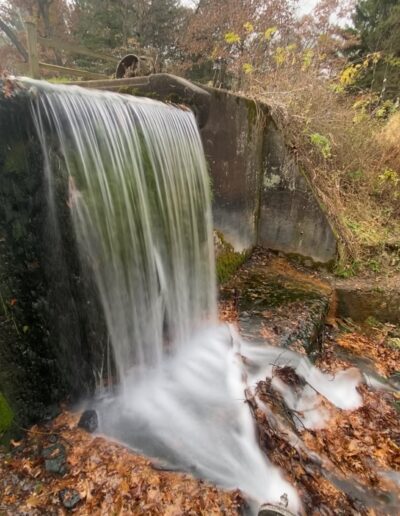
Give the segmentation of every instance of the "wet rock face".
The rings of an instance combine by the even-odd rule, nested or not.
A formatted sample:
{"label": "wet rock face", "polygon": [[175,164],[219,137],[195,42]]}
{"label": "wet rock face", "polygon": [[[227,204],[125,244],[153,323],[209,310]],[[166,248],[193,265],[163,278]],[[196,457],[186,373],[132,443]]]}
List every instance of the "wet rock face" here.
{"label": "wet rock face", "polygon": [[[78,255],[68,205],[68,177],[56,144],[50,134],[48,144],[56,173],[54,180],[54,198],[57,205],[57,217],[52,216],[48,201],[48,188],[41,149],[30,113],[29,99],[23,91],[5,99],[0,89],[0,351],[0,393],[7,402],[17,425],[27,428],[31,423],[49,417],[60,400],[90,393],[94,386],[93,365],[102,359],[102,345],[106,340],[105,323],[95,295],[90,275],[85,272]],[[0,426],[9,418],[0,405]]]}
{"label": "wet rock face", "polygon": [[44,465],[47,472],[56,474],[63,475],[67,472],[66,455],[66,450],[63,444],[59,443],[54,444],[43,448],[42,452],[42,456],[44,459]]}
{"label": "wet rock face", "polygon": [[27,115],[29,107],[26,97],[5,99],[0,96],[0,289],[1,294],[0,311],[0,390],[7,401],[17,423],[25,427],[32,419],[45,417],[48,407],[60,393],[62,387],[55,381],[57,373],[54,354],[47,331],[49,308],[46,292],[47,284],[43,269],[44,246],[39,237],[46,222],[44,196],[45,187],[39,142],[35,139],[33,126]]}
{"label": "wet rock face", "polygon": [[98,418],[97,413],[96,411],[91,409],[92,410],[88,410],[84,411],[78,423],[78,427],[90,433],[92,433],[96,431],[98,427]]}
{"label": "wet rock face", "polygon": [[247,340],[257,341],[263,339],[272,345],[310,353],[316,350],[319,336],[328,312],[331,292],[330,287],[317,281],[307,274],[302,275],[283,261],[271,254],[259,250],[240,270],[236,276],[230,281],[222,291],[222,296],[229,297],[234,295],[236,299],[239,325],[241,333]]}
{"label": "wet rock face", "polygon": [[64,489],[59,492],[59,496],[60,500],[65,508],[68,509],[73,509],[81,500],[80,494],[74,489],[70,489],[66,488],[67,489]]}

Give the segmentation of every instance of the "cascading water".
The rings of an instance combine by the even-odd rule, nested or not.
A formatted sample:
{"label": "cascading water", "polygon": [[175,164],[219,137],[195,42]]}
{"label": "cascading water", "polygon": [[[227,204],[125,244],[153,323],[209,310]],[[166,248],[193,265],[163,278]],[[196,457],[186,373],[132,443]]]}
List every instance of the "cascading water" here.
{"label": "cascading water", "polygon": [[[69,203],[81,256],[93,270],[109,333],[119,388],[105,394],[98,404],[102,432],[128,443],[134,448],[230,488],[240,488],[256,501],[279,503],[283,496],[292,512],[300,511],[300,503],[296,491],[283,478],[280,472],[264,458],[258,446],[251,414],[243,392],[271,372],[271,364],[283,357],[280,349],[256,350],[247,345],[226,326],[218,326],[217,321],[209,179],[201,141],[193,114],[189,111],[146,99],[48,84],[24,79],[23,84],[31,90],[33,116],[43,150],[51,194],[55,174],[48,151],[48,139],[55,137],[69,174]],[[307,379],[312,388],[295,398],[281,386],[282,393],[290,406],[306,407],[312,414],[313,392],[325,384],[325,392],[334,392],[335,381],[318,376],[307,360],[292,353],[290,359],[297,363],[297,373]],[[346,408],[357,406],[360,400],[355,389],[359,378],[347,380],[343,377],[337,380],[345,388]],[[241,357],[246,352],[253,363],[252,372],[246,375]]]}
{"label": "cascading water", "polygon": [[47,147],[43,126],[56,133],[70,178],[70,203],[76,232],[82,252],[89,258],[96,278],[111,340],[119,380],[125,383],[133,366],[137,377],[149,368],[159,367],[166,352],[165,339],[178,348],[184,344],[196,324],[207,318],[216,319],[216,305],[208,178],[200,139],[193,115],[183,110],[144,99],[72,88],[46,86],[40,90],[33,105],[34,115],[44,151]]}

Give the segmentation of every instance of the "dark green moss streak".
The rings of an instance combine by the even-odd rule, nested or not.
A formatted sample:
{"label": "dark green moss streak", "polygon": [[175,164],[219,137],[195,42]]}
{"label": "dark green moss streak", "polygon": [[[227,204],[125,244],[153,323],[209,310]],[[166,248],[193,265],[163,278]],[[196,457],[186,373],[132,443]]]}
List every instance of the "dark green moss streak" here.
{"label": "dark green moss streak", "polygon": [[250,253],[249,251],[239,252],[235,252],[231,244],[227,243],[221,233],[217,231],[217,235],[221,243],[222,248],[218,253],[216,260],[216,270],[217,280],[220,285],[226,283],[237,270],[247,259]]}

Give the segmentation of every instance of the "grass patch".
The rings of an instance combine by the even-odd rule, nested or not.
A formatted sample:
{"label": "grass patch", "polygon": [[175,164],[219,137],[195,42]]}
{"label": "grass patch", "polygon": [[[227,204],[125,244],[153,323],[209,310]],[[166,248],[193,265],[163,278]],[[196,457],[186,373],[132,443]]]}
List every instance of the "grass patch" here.
{"label": "grass patch", "polygon": [[246,260],[248,256],[248,252],[236,252],[232,250],[223,252],[216,260],[216,268],[217,280],[219,284],[226,283],[230,278],[236,271]]}

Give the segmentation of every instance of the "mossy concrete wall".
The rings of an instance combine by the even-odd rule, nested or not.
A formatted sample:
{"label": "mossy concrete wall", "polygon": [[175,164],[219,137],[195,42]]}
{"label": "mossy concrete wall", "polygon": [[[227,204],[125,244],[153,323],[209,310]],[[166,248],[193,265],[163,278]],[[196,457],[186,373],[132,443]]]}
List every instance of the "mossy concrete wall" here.
{"label": "mossy concrete wall", "polygon": [[214,227],[223,234],[225,239],[238,251],[249,249],[257,244],[257,230],[259,210],[259,195],[262,165],[263,133],[262,129],[263,119],[262,112],[258,113],[256,103],[247,99],[227,94],[221,91],[209,89],[210,99],[209,116],[205,125],[201,129],[202,140],[212,179]]}
{"label": "mossy concrete wall", "polygon": [[54,355],[49,346],[47,328],[47,286],[41,266],[42,231],[44,224],[44,214],[42,210],[43,192],[43,179],[37,171],[41,166],[40,146],[33,136],[32,126],[29,122],[29,111],[26,99],[0,99],[0,310],[0,391],[15,415],[17,421],[22,425],[38,416],[42,416],[53,401],[52,388],[54,377],[57,373],[54,366]]}
{"label": "mossy concrete wall", "polygon": [[[0,95],[0,392],[9,409],[3,419],[8,425],[10,411],[16,423],[23,426],[43,417],[63,398],[84,395],[93,389],[96,373],[102,369],[104,348],[107,338],[104,321],[90,273],[79,260],[68,208],[68,182],[63,160],[56,141],[49,134],[46,142],[55,171],[53,190],[57,210],[52,211],[48,198],[49,186],[40,143],[36,137],[27,96],[22,92],[9,98]],[[258,245],[311,258],[317,262],[328,263],[335,258],[336,241],[325,214],[318,204],[309,185],[298,169],[271,117],[267,106],[258,104],[249,99],[211,88],[200,88],[178,78],[163,76],[147,80],[143,94],[188,104],[194,111],[198,121],[212,181],[215,226],[226,239],[225,251],[219,263],[222,282],[247,255],[247,251]],[[139,85],[123,82],[109,88],[137,94],[141,91]]]}
{"label": "mossy concrete wall", "polygon": [[309,259],[313,262],[329,265],[335,261],[337,253],[337,242],[334,232],[307,179],[301,172],[285,143],[283,135],[278,129],[270,114],[268,106],[230,93],[210,88],[205,89],[210,95],[209,114],[207,122],[200,130],[212,177],[214,197],[213,208],[215,226],[236,249],[240,251],[256,245]]}
{"label": "mossy concrete wall", "polygon": [[[67,202],[68,196],[68,181],[57,147],[49,140],[50,152],[56,163],[54,169],[58,171],[55,183],[55,201],[58,206],[56,218],[52,212],[48,198],[49,187],[40,143],[37,138],[30,111],[29,99],[22,93],[10,98],[0,97],[0,392],[7,405],[2,404],[1,413],[5,406],[10,407],[15,423],[21,427],[50,414],[60,400],[86,394],[94,385],[93,371],[96,353],[100,352],[105,328],[95,300],[90,295],[89,280],[78,259]],[[5,421],[10,417],[0,413],[0,420]]]}
{"label": "mossy concrete wall", "polygon": [[258,236],[258,244],[269,249],[278,250],[288,254],[292,254],[310,258],[314,262],[327,264],[334,263],[337,253],[337,241],[331,226],[312,189],[305,175],[300,171],[295,159],[287,149],[283,135],[271,120],[264,134],[264,144],[259,227]]}
{"label": "mossy concrete wall", "polygon": [[249,251],[244,251],[240,252],[234,250],[233,246],[226,241],[223,234],[221,232],[214,230],[214,246],[216,262],[216,271],[217,281],[219,285],[225,284],[228,280],[249,257]]}

